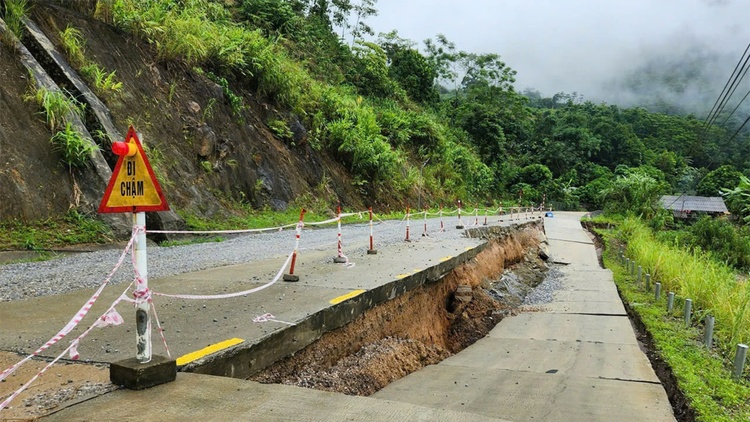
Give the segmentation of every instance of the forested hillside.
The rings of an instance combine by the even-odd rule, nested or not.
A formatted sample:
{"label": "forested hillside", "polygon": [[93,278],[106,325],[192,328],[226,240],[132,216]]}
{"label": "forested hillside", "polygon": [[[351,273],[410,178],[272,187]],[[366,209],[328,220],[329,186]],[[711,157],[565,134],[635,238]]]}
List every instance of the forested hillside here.
{"label": "forested hillside", "polygon": [[[718,188],[734,188],[740,179],[731,178],[720,186],[704,181],[713,172],[747,172],[749,153],[746,132],[735,133],[736,127],[706,127],[702,118],[585,102],[578,94],[559,93],[548,99],[532,89],[519,92],[514,85],[515,70],[501,59],[502,52],[466,52],[440,34],[429,40],[407,40],[387,28],[369,28],[367,18],[377,13],[376,0],[104,0],[83,2],[3,0],[3,16],[11,29],[23,14],[35,18],[84,78],[99,87],[98,93],[122,126],[131,123],[163,144],[153,146],[163,158],[154,160],[157,172],[169,187],[174,208],[182,215],[200,219],[249,206],[282,210],[322,198],[331,205],[342,200],[345,206],[373,205],[380,209],[400,209],[423,196],[426,205],[507,201],[538,204],[542,202],[564,209],[595,209],[618,204],[627,180],[645,182],[653,192],[715,194]],[[139,81],[150,73],[155,84],[150,88]],[[112,139],[98,138],[99,148],[107,150]],[[130,51],[139,58],[130,63],[121,56]],[[115,32],[121,34],[116,58],[109,55],[118,41]],[[65,128],[50,125],[51,137]],[[690,86],[690,72],[678,83]],[[207,91],[216,92],[193,105]],[[67,163],[71,174],[81,170]],[[23,27],[14,26],[23,40]],[[174,150],[180,161],[169,158]],[[644,78],[661,76],[643,73]]]}

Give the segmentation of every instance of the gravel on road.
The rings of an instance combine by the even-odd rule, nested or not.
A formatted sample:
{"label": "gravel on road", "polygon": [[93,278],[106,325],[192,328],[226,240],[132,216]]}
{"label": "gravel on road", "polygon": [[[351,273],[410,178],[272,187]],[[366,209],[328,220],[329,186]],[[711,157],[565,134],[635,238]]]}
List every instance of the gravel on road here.
{"label": "gravel on road", "polygon": [[[123,250],[112,249],[81,253],[47,261],[0,265],[0,302],[21,300],[34,297],[60,294],[75,290],[99,287],[113,269],[123,253]],[[294,248],[295,232],[293,228],[280,231],[235,235],[231,238],[220,242],[197,243],[179,246],[165,247],[148,247],[148,278],[153,279],[218,267],[279,257],[281,263]],[[412,220],[410,226],[410,238],[414,241],[437,241],[444,238],[459,238],[464,236],[464,230],[455,230],[456,216],[444,216],[446,232],[439,232],[440,218],[428,218],[428,236],[422,236],[425,221],[421,218]],[[335,255],[337,240],[337,227],[315,228],[308,226],[302,232],[299,254],[312,250],[331,250]],[[406,221],[388,220],[374,224],[374,240],[376,248],[405,241]],[[349,245],[367,248],[370,230],[368,223],[342,224],[342,243],[345,249]],[[134,276],[130,253],[123,264],[111,279],[110,285],[133,281]]]}

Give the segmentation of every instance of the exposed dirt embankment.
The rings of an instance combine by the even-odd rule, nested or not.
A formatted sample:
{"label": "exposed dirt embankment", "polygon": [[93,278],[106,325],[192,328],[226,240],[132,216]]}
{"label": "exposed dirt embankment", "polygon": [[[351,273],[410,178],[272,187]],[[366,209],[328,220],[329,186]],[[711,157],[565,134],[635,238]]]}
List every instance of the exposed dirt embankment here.
{"label": "exposed dirt embankment", "polygon": [[[539,248],[540,234],[536,225],[500,239],[491,240],[489,246],[470,262],[459,266],[439,281],[418,288],[365,312],[362,316],[340,329],[323,335],[318,341],[292,356],[272,365],[251,378],[259,382],[289,384],[355,395],[370,395],[392,382],[427,365],[434,364],[463,349],[483,337],[505,316],[513,312],[511,308],[492,298],[487,290],[506,270],[545,267],[534,252]],[[541,281],[541,277],[528,271],[530,277],[521,277],[533,284]]]}

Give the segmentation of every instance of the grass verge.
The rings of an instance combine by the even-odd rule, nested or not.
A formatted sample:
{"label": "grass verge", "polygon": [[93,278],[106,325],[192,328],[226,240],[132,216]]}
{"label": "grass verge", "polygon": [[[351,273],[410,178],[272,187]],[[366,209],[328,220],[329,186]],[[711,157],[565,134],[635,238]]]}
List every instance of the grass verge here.
{"label": "grass verge", "polygon": [[106,224],[92,217],[71,210],[64,216],[60,218],[50,218],[42,221],[26,222],[16,220],[0,222],[0,250],[22,250],[43,251],[76,244],[102,244],[112,242],[113,238],[111,231]]}
{"label": "grass verge", "polygon": [[[209,218],[203,218],[191,213],[178,211],[190,230],[208,231],[213,230],[238,230],[272,228],[296,223],[299,219],[301,208],[297,207],[290,207],[284,211],[275,211],[268,209],[256,210],[248,206],[235,211],[235,215],[223,219]],[[335,218],[335,211],[323,209],[306,209],[304,223],[317,223]],[[366,210],[342,210],[342,214],[358,213],[352,216],[342,217],[342,224],[364,223],[369,221],[369,216]],[[373,214],[374,221],[393,219],[401,219],[405,217],[405,212],[390,212],[386,214]],[[422,216],[412,214],[412,220]],[[334,226],[336,222],[331,222],[325,226]],[[436,209],[430,212],[437,212]],[[450,217],[446,215],[446,219]]]}
{"label": "grass verge", "polygon": [[[684,396],[691,410],[680,416],[684,420],[713,421],[750,421],[750,387],[744,378],[739,381],[732,380],[730,363],[722,353],[720,346],[709,350],[701,343],[703,332],[702,325],[692,324],[687,328],[682,316],[682,303],[676,303],[673,313],[668,315],[666,311],[666,292],[657,302],[652,291],[646,291],[645,286],[628,273],[618,260],[617,234],[616,230],[598,230],[605,240],[607,247],[603,255],[604,266],[613,271],[616,284],[626,304],[643,324],[653,341],[654,351],[672,371],[678,387]],[[697,320],[706,313],[697,311],[693,320]]]}

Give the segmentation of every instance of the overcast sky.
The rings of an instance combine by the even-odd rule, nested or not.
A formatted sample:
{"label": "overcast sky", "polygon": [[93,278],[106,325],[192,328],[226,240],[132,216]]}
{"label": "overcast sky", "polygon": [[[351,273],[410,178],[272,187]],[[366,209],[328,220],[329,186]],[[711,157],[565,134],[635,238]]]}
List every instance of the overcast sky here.
{"label": "overcast sky", "polygon": [[443,33],[461,50],[479,53],[498,53],[507,64],[518,72],[516,86],[519,91],[531,86],[549,97],[557,92],[576,92],[593,101],[618,102],[619,94],[608,88],[618,77],[637,68],[645,62],[680,60],[682,56],[710,52],[722,59],[707,65],[716,78],[716,98],[750,40],[750,0],[428,0],[378,0],[376,6],[380,15],[366,19],[377,33],[396,29],[401,37],[417,41],[422,48],[424,39]]}

